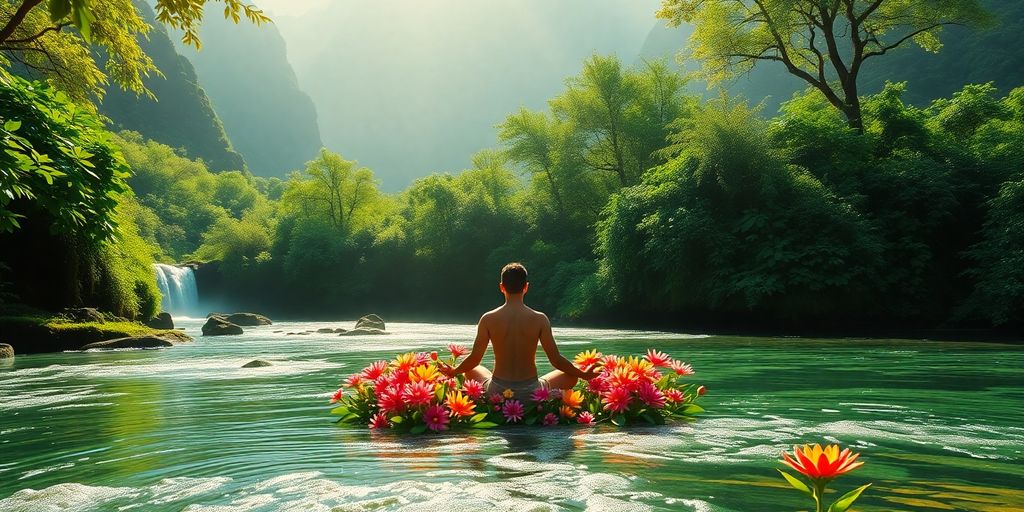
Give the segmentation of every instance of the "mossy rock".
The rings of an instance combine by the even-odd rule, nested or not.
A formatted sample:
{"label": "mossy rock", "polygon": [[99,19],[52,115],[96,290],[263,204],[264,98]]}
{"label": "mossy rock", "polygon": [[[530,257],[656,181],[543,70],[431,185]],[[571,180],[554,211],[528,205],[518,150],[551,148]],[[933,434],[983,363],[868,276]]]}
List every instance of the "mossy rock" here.
{"label": "mossy rock", "polygon": [[143,336],[137,336],[127,337],[91,343],[81,347],[81,350],[100,349],[147,349],[172,347],[176,344],[166,337],[158,335],[147,335]]}
{"label": "mossy rock", "polygon": [[49,317],[45,316],[14,316],[0,318],[0,332],[4,333],[5,339],[17,345],[23,353],[59,352],[78,349],[87,344],[129,337],[158,335],[175,343],[189,342],[193,339],[182,331],[153,329],[140,323],[127,321],[117,322],[70,322],[62,316]]}
{"label": "mossy rock", "polygon": [[173,320],[170,314],[166,312],[161,312],[155,317],[145,322],[146,326],[156,329],[173,329],[174,325]]}
{"label": "mossy rock", "polygon": [[355,329],[343,332],[338,334],[340,336],[349,336],[372,335],[380,335],[389,334],[389,333],[381,329],[372,328],[368,327],[360,327]]}
{"label": "mossy rock", "polygon": [[225,317],[225,320],[230,323],[240,326],[249,326],[272,325],[273,322],[265,316],[253,313],[242,312],[240,313],[234,313]]}
{"label": "mossy rock", "polygon": [[13,347],[11,345],[4,343],[0,343],[0,359],[7,359],[14,358],[15,355]]}
{"label": "mossy rock", "polygon": [[360,318],[355,325],[355,329],[366,328],[376,329],[383,331],[386,329],[385,324],[382,318],[375,314],[369,314]]}
{"label": "mossy rock", "polygon": [[241,327],[228,321],[222,317],[216,316],[211,316],[203,326],[202,329],[203,336],[236,335],[240,335],[244,332]]}
{"label": "mossy rock", "polygon": [[268,367],[273,365],[269,362],[264,360],[257,359],[243,365],[242,368],[255,368]]}

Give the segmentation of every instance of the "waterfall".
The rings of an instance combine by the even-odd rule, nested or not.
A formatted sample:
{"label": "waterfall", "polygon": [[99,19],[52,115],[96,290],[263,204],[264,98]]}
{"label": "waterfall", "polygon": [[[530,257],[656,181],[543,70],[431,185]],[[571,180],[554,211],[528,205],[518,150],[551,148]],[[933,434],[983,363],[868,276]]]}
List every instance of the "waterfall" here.
{"label": "waterfall", "polygon": [[155,264],[154,267],[158,284],[162,297],[161,309],[175,315],[198,314],[198,295],[195,277],[192,268],[161,264]]}

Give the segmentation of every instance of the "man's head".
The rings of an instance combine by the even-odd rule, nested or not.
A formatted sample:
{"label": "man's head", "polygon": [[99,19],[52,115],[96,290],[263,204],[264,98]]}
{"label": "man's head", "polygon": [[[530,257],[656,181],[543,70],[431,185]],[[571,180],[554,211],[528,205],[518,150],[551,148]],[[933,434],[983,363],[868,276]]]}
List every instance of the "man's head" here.
{"label": "man's head", "polygon": [[503,292],[512,295],[525,293],[528,288],[528,276],[526,268],[520,263],[514,262],[506,265],[502,268],[500,276],[500,287]]}

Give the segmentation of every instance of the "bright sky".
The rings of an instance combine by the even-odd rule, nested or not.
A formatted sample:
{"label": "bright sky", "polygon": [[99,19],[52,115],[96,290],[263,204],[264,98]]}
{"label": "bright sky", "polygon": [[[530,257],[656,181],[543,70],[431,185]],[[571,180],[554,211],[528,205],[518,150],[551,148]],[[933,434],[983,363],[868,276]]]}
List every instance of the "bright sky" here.
{"label": "bright sky", "polygon": [[332,0],[259,0],[256,4],[272,16],[300,16],[309,11],[319,9],[329,4]]}

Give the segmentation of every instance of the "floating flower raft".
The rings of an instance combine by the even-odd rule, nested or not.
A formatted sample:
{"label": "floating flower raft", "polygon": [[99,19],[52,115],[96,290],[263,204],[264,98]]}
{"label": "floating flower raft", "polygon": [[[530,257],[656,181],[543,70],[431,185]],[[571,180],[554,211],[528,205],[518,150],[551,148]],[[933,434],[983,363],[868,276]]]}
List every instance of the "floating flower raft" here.
{"label": "floating flower raft", "polygon": [[463,428],[488,428],[511,424],[541,425],[574,424],[590,426],[605,422],[620,426],[632,423],[662,424],[671,419],[687,420],[704,410],[694,402],[705,393],[705,387],[684,381],[694,373],[692,366],[651,348],[644,357],[608,355],[592,350],[577,354],[574,363],[585,371],[595,370],[599,375],[590,381],[580,381],[574,389],[564,391],[540,389],[528,397],[516,397],[510,389],[487,396],[483,383],[461,375],[449,379],[438,369],[441,362],[454,366],[468,351],[464,346],[448,345],[450,357],[440,357],[437,352],[405,353],[391,361],[379,360],[347,378],[330,400],[338,405],[330,412],[341,416],[338,423],[366,425],[374,429],[393,429],[417,433]]}

